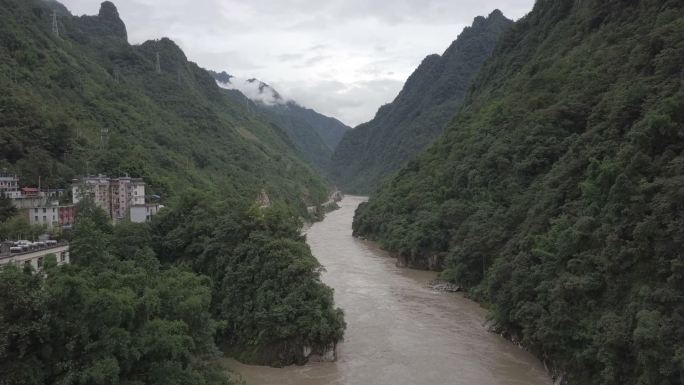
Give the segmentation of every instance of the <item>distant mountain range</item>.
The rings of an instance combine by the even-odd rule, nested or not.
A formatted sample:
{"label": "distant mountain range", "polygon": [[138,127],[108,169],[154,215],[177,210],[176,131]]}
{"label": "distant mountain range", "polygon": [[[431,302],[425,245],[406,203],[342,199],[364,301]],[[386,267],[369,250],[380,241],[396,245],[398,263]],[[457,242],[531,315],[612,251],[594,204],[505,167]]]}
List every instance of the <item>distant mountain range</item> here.
{"label": "distant mountain range", "polygon": [[380,184],[382,180],[404,166],[440,135],[445,126],[457,111],[466,95],[474,78],[483,64],[491,55],[501,34],[510,28],[513,22],[505,17],[498,9],[486,17],[476,17],[471,27],[466,28],[441,57],[437,54],[428,56],[408,79],[403,89],[393,102],[380,108],[374,119],[347,133],[333,155],[332,175],[335,182],[347,192],[368,193]]}
{"label": "distant mountain range", "polygon": [[225,72],[211,72],[219,86],[227,91],[227,94],[244,105],[255,114],[259,115],[284,131],[303,156],[307,160],[323,174],[327,174],[330,167],[332,154],[344,135],[350,128],[338,120],[321,114],[312,109],[306,108],[291,100],[286,99],[270,85],[255,78],[245,79],[239,79]]}

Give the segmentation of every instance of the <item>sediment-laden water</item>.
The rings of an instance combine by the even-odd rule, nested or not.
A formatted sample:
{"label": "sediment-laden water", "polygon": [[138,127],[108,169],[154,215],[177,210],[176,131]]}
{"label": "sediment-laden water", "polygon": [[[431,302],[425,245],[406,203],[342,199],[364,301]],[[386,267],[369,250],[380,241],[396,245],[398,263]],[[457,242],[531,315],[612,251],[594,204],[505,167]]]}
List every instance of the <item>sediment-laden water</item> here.
{"label": "sediment-laden water", "polygon": [[338,345],[338,360],[334,363],[315,363],[304,366],[279,369],[244,365],[233,361],[225,363],[231,370],[242,375],[249,385],[321,385],[326,384],[359,385],[548,385],[552,383],[543,366],[536,358],[497,335],[488,333],[484,326],[485,312],[479,305],[456,294],[436,292],[426,287],[426,283],[435,278],[435,273],[398,268],[392,258],[372,244],[352,237],[351,225],[355,208],[365,199],[358,197],[347,197],[340,203],[341,209],[329,214],[324,221],[313,225],[307,232],[307,240],[315,256],[326,269],[322,279],[335,290],[336,305],[343,308],[348,326],[344,342]]}

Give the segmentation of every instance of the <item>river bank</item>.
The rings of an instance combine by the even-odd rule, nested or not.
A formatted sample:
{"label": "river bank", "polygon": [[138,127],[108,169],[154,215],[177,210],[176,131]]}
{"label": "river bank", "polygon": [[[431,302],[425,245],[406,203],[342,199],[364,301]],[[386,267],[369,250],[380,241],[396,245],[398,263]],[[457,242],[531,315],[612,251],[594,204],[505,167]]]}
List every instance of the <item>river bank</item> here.
{"label": "river bank", "polygon": [[225,367],[242,375],[249,385],[321,385],[325,384],[356,385],[407,385],[411,384],[438,385],[447,384],[466,385],[548,385],[552,383],[543,365],[533,356],[497,335],[487,332],[485,325],[485,311],[477,304],[465,298],[460,294],[433,290],[428,285],[438,277],[434,272],[412,270],[398,267],[395,260],[372,243],[353,238],[351,234],[351,224],[355,208],[364,198],[346,197],[340,204],[340,209],[329,214],[324,221],[315,224],[307,230],[307,240],[314,255],[326,269],[323,278],[324,282],[334,288],[336,304],[345,310],[345,316],[348,325],[344,341],[337,346],[337,361],[330,363],[315,363],[278,369],[245,365],[229,360],[224,361]]}

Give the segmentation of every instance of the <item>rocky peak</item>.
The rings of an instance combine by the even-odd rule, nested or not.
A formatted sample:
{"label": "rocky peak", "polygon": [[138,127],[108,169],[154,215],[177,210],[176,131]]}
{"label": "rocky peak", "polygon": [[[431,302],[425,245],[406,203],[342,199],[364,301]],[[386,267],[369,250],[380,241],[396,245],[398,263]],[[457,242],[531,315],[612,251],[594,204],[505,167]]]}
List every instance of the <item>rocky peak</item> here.
{"label": "rocky peak", "polygon": [[127,41],[127,32],[125,24],[120,18],[117,8],[111,1],[104,1],[101,5],[98,15],[99,22],[103,24],[107,29],[107,34],[111,35],[117,38],[122,39]]}
{"label": "rocky peak", "polygon": [[117,8],[111,1],[106,1],[102,3],[99,11],[98,16],[103,19],[119,21],[120,19]]}
{"label": "rocky peak", "polygon": [[490,13],[487,17],[481,16],[476,17],[473,22],[472,27],[476,29],[486,28],[487,26],[495,23],[510,22],[499,9],[496,9]]}
{"label": "rocky peak", "polygon": [[496,9],[492,11],[488,17],[488,19],[493,19],[491,18],[498,19],[505,19],[505,17],[502,11],[498,9]]}

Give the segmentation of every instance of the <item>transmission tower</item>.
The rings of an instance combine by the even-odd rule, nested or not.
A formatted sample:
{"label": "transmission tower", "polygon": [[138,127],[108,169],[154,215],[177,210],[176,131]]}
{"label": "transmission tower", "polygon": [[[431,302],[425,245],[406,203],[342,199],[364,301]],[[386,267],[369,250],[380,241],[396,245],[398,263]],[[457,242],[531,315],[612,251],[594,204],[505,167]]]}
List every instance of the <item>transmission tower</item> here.
{"label": "transmission tower", "polygon": [[56,10],[53,10],[52,19],[52,31],[55,36],[59,37],[59,30],[57,20],[57,15]]}
{"label": "transmission tower", "polygon": [[[15,74],[14,68],[10,67],[9,67],[6,73],[8,82],[11,84],[15,84],[16,83]],[[4,71],[3,72],[4,74]]]}
{"label": "transmission tower", "polygon": [[109,130],[108,128],[101,128],[100,133],[101,149],[105,149],[104,148],[108,140],[108,136]]}
{"label": "transmission tower", "polygon": [[159,75],[161,72],[160,59],[160,55],[158,51],[156,54],[156,71]]}

